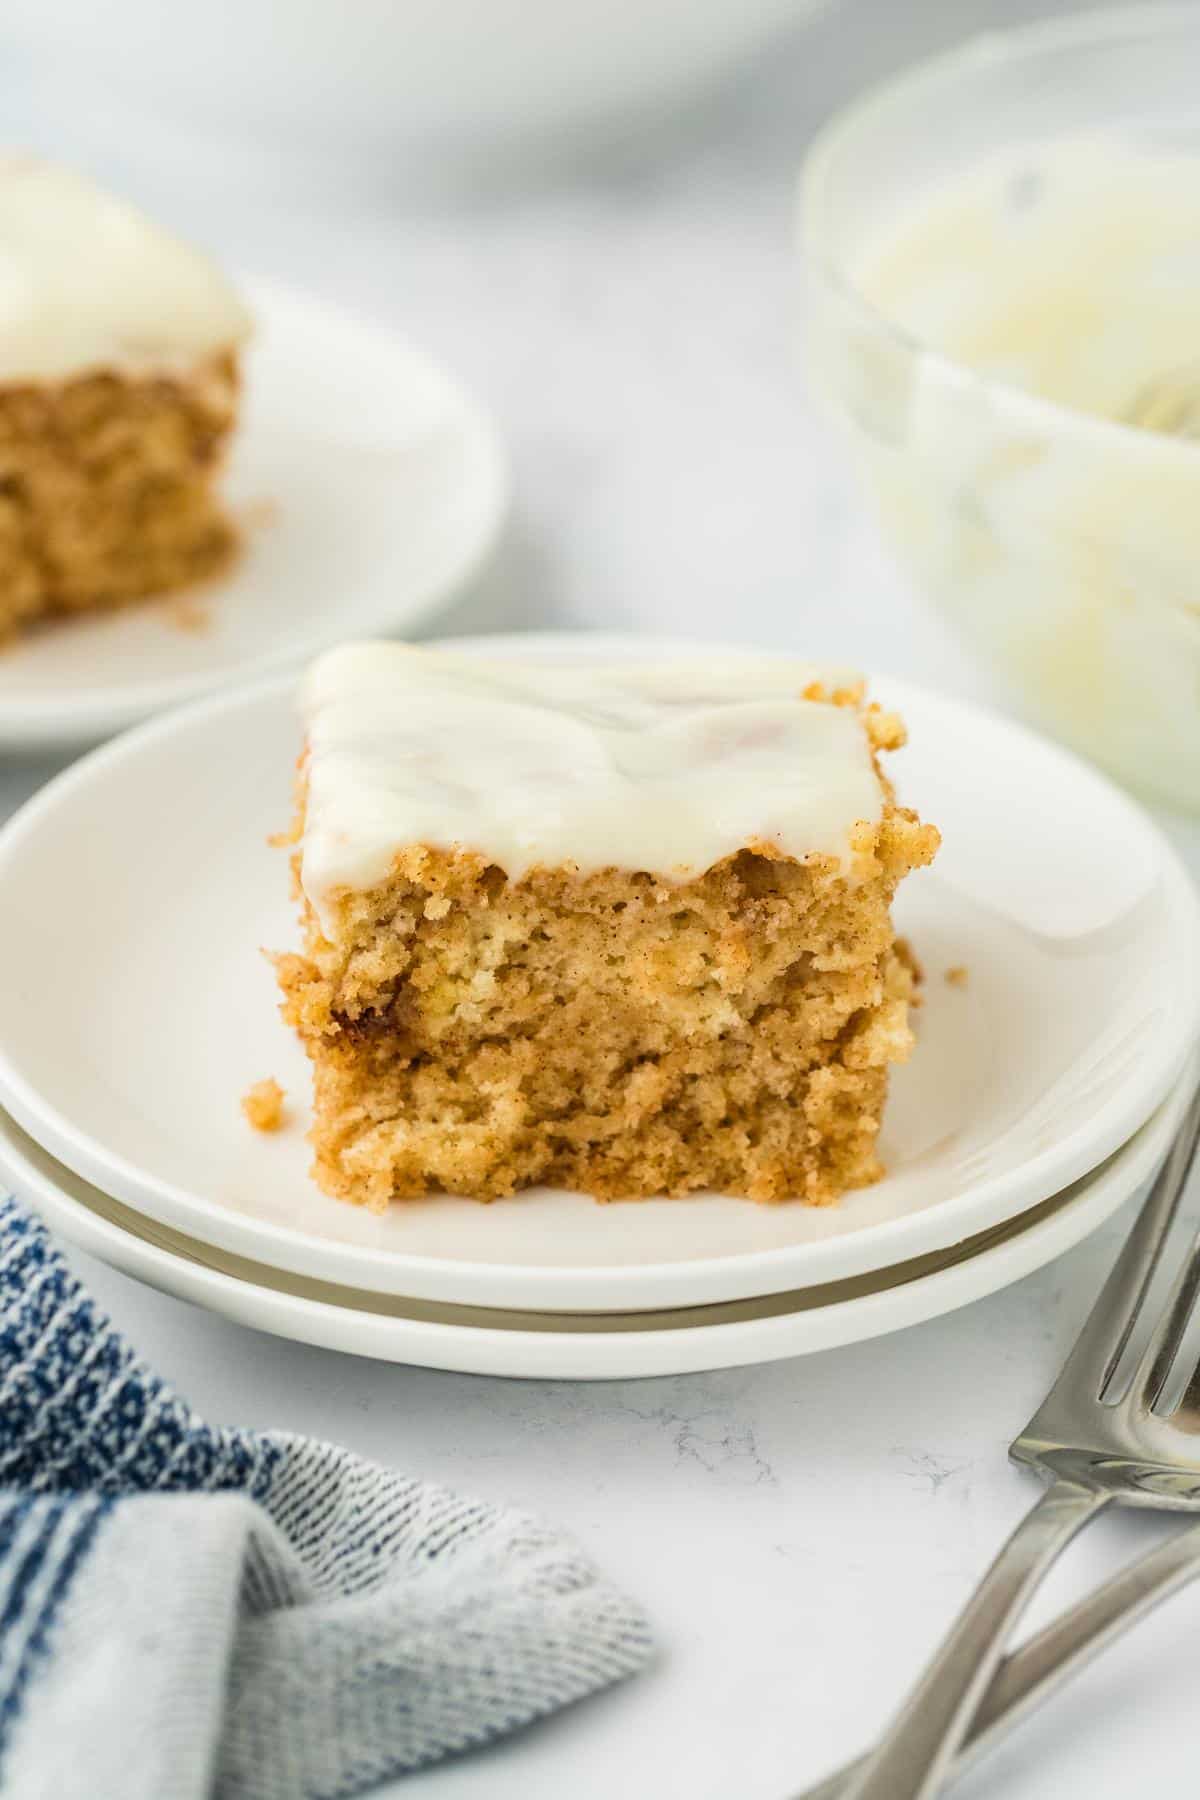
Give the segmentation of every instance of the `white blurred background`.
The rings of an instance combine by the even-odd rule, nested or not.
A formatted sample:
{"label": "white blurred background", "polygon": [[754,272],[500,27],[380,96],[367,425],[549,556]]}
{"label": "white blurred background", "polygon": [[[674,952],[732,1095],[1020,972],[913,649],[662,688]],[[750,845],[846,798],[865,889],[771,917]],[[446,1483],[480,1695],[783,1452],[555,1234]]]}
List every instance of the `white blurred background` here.
{"label": "white blurred background", "polygon": [[457,630],[568,625],[734,637],[848,657],[978,693],[983,680],[895,575],[797,367],[793,197],[795,172],[813,128],[849,95],[890,69],[982,30],[1056,10],[1044,0],[778,0],[440,0],[216,0],[185,10],[150,0],[8,0],[0,27],[0,99],[6,140],[78,163],[239,267],[280,277],[396,325],[455,369],[495,411],[516,461],[517,513],[499,564],[444,624]]}

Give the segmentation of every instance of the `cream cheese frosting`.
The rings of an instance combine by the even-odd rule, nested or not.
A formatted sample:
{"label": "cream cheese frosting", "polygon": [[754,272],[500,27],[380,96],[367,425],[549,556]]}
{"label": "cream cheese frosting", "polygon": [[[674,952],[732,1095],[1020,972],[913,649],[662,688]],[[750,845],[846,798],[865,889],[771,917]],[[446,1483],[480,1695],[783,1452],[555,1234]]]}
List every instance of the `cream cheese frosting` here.
{"label": "cream cheese frosting", "polygon": [[0,157],[0,383],[56,380],[104,369],[127,371],[186,366],[200,357],[239,345],[249,334],[251,319],[222,273],[204,254],[166,233],[136,209],[108,195],[76,173],[30,157]]}
{"label": "cream cheese frosting", "polygon": [[[863,245],[853,273],[866,296],[908,335],[992,379],[991,391],[903,351],[892,357],[847,307],[835,355],[860,372],[866,418],[877,405],[882,442],[863,444],[889,523],[919,580],[995,673],[1008,673],[1027,708],[1095,759],[1191,811],[1200,795],[1200,467],[1195,424],[1200,378],[1200,157],[1195,134],[1125,126],[1119,107],[1108,131],[1011,142],[975,163],[967,157],[945,181],[915,188]],[[1003,397],[1000,383],[1073,411],[1060,417]],[[1086,415],[1141,429],[1099,430]]]}
{"label": "cream cheese frosting", "polygon": [[868,297],[909,333],[983,372],[1067,407],[1115,420],[1125,417],[1148,382],[1164,376],[1194,374],[1197,360],[1196,296],[1200,283],[1200,160],[1193,152],[1155,149],[1113,133],[1014,143],[919,194],[862,248],[857,274]]}
{"label": "cream cheese frosting", "polygon": [[565,663],[481,659],[379,641],[344,646],[321,657],[310,669],[301,695],[308,742],[308,794],[301,872],[305,893],[325,922],[336,892],[371,887],[386,877],[398,849],[409,844],[482,853],[515,880],[537,865],[643,870],[676,880],[695,876],[745,845],[764,840],[797,859],[815,851],[847,859],[855,823],[880,819],[883,799],[863,724],[853,708],[800,698],[814,681],[833,692],[860,680],[852,671],[757,655],[612,665],[580,659]]}

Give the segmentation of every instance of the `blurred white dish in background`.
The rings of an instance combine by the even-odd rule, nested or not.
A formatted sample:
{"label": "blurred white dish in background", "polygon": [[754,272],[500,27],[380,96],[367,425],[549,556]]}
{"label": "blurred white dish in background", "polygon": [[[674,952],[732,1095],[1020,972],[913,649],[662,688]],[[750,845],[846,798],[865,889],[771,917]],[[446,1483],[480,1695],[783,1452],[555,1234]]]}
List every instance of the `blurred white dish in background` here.
{"label": "blurred white dish in background", "polygon": [[203,5],[165,7],[159,0],[8,0],[0,30],[20,45],[37,48],[160,111],[183,110],[197,120],[224,123],[259,139],[283,135],[308,148],[419,145],[447,151],[556,136],[575,138],[600,126],[671,106],[710,85],[827,0],[540,0],[276,0],[209,0]]}
{"label": "blurred white dish in background", "polygon": [[1200,443],[1149,426],[1186,424],[1182,376],[1197,363],[1200,295],[1200,11],[1156,6],[1054,22],[981,41],[888,84],[830,125],[810,154],[804,192],[812,374],[845,417],[888,530],[922,586],[1038,718],[1116,772],[1178,805],[1200,806]]}
{"label": "blurred white dish in background", "polygon": [[507,507],[507,464],[492,422],[449,376],[399,336],[272,285],[244,283],[255,332],[244,353],[246,393],[226,483],[234,513],[243,517],[246,542],[228,574],[201,586],[115,612],[56,623],[0,648],[0,750],[84,745],[207,690],[275,668],[295,666],[342,638],[410,631],[453,597],[493,547]]}

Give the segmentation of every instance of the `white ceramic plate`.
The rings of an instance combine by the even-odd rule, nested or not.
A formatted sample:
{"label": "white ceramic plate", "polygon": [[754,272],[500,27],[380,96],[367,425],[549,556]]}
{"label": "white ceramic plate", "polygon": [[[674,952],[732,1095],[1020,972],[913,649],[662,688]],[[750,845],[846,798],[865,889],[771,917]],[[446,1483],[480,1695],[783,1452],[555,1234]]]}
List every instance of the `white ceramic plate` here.
{"label": "white ceramic plate", "polygon": [[[91,755],[48,786],[0,833],[0,1102],[57,1159],[122,1202],[190,1237],[277,1269],[398,1296],[545,1311],[646,1309],[720,1302],[846,1278],[945,1248],[1014,1217],[1095,1168],[1143,1124],[1175,1081],[1200,1024],[1200,931],[1196,896],[1169,848],[1133,803],[1073,758],[1010,723],[894,681],[877,685],[908,716],[913,746],[896,759],[900,787],[946,834],[937,868],[906,883],[898,914],[928,970],[919,1052],[897,1079],[883,1143],[889,1177],[832,1208],[762,1207],[717,1195],[600,1207],[589,1199],[540,1189],[490,1207],[445,1197],[393,1207],[385,1218],[329,1201],[306,1177],[305,1061],[277,1016],[273,975],[258,950],[294,942],[285,856],[265,841],[289,817],[289,778],[298,740],[289,681],[275,681],[154,722]],[[246,1086],[273,1073],[293,1097],[294,1123],[278,1137],[252,1133],[238,1107]],[[661,648],[624,639],[488,639],[491,654],[615,655]],[[941,979],[957,963],[970,969],[965,992]]]}
{"label": "white ceramic plate", "polygon": [[0,749],[81,745],[199,694],[277,668],[296,667],[317,650],[343,638],[408,631],[452,597],[494,544],[507,505],[507,467],[494,429],[475,403],[436,365],[395,335],[274,286],[245,283],[258,328],[246,358],[246,398],[226,485],[232,503],[245,523],[245,552],[227,577],[194,590],[108,615],[55,625],[0,651]]}
{"label": "white ceramic plate", "polygon": [[0,1112],[0,1176],[34,1204],[65,1238],[131,1276],[245,1325],[296,1340],[389,1361],[496,1376],[560,1379],[615,1379],[686,1373],[778,1360],[864,1340],[936,1317],[1011,1284],[1074,1246],[1107,1220],[1125,1200],[1145,1188],[1177,1128],[1197,1076],[1194,1062],[1167,1101],[1134,1138],[1092,1174],[1029,1212],[957,1246],[876,1273],[799,1292],[706,1307],[647,1314],[541,1314],[424,1303],[279,1273],[188,1239],[121,1205],[58,1164]]}

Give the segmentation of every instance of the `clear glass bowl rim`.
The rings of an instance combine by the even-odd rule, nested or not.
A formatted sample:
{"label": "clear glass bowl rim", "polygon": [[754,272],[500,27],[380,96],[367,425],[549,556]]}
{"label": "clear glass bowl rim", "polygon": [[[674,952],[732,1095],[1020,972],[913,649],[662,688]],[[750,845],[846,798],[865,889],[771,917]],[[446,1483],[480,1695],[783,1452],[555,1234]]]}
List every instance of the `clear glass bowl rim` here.
{"label": "clear glass bowl rim", "polygon": [[1155,0],[1046,18],[1009,29],[985,31],[950,49],[909,66],[874,85],[842,107],[818,130],[803,161],[799,184],[799,236],[809,273],[818,273],[895,349],[918,360],[927,374],[1045,431],[1123,446],[1129,452],[1149,451],[1159,458],[1168,450],[1189,457],[1200,456],[1200,443],[1065,406],[975,370],[899,324],[868,299],[845,266],[832,254],[827,229],[830,215],[828,188],[840,153],[887,111],[926,111],[939,92],[1003,64],[1130,39],[1153,44],[1181,33],[1200,47],[1200,6],[1193,0]]}

